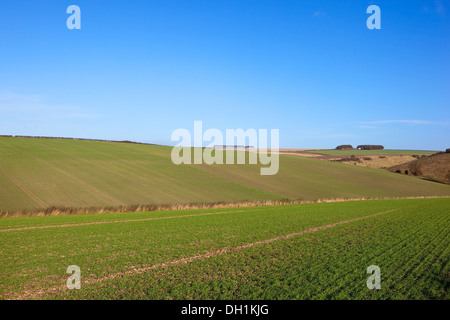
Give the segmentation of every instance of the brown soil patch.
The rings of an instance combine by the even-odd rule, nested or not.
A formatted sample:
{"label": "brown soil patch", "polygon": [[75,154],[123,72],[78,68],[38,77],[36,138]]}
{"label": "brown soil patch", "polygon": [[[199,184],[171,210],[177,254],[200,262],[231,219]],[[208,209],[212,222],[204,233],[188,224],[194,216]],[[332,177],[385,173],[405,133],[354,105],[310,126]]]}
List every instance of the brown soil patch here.
{"label": "brown soil patch", "polygon": [[[103,221],[92,222],[73,224],[53,225],[30,227],[16,228],[4,229],[0,229],[0,233],[1,232],[21,231],[26,230],[44,229],[55,228],[62,228],[82,226],[91,225],[107,224],[116,223],[122,223],[133,222],[146,221],[167,219],[171,219],[180,218],[202,216],[211,215],[215,215],[229,213],[237,213],[244,212],[243,210],[239,211],[228,211],[207,213],[195,214],[174,216],[158,217],[147,218],[137,219],[117,220]],[[253,211],[258,210],[257,208],[253,210],[245,210],[245,212]]]}

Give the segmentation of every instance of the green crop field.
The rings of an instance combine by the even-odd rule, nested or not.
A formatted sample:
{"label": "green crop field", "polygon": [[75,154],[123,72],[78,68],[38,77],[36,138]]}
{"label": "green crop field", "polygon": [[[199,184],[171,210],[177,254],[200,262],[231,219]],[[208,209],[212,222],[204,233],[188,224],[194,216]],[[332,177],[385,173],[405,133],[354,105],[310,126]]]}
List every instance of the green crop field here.
{"label": "green crop field", "polygon": [[420,150],[395,150],[391,149],[377,150],[339,150],[331,149],[329,150],[306,150],[301,152],[317,153],[320,154],[337,156],[356,155],[424,155],[429,156],[440,151]]}
{"label": "green crop field", "polygon": [[450,186],[431,182],[378,169],[351,166],[300,157],[280,156],[280,168],[278,174],[271,176],[260,176],[260,165],[176,165],[171,162],[171,147],[109,142],[29,138],[0,138],[0,212],[32,210],[40,210],[51,207],[85,208],[90,207],[117,207],[134,205],[203,203],[276,200],[284,199],[309,201],[320,199],[383,197],[450,196]]}
{"label": "green crop field", "polygon": [[[334,203],[304,204],[267,207],[178,211],[13,218],[0,219],[1,258],[0,263],[0,295],[2,299],[16,298],[33,299],[315,299],[449,299],[450,269],[450,198],[355,201]],[[69,290],[66,286],[68,265],[78,265],[81,270],[81,290]],[[370,290],[365,286],[369,275],[365,272],[370,265],[377,265],[381,271],[381,290]]]}

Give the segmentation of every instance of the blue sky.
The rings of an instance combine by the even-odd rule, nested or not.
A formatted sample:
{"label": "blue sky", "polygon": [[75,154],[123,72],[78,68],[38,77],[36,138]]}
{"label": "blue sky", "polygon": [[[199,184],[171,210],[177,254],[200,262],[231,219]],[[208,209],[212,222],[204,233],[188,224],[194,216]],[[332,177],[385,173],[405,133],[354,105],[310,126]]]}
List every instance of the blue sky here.
{"label": "blue sky", "polygon": [[[177,128],[193,129],[193,120],[202,120],[204,128],[280,129],[280,147],[291,148],[333,148],[339,144],[383,144],[386,148],[442,150],[450,147],[450,1],[419,0],[415,1],[322,1],[192,0],[104,1],[98,0],[42,1],[4,0],[0,6],[0,134],[58,136],[143,141],[170,145],[170,134]],[[68,30],[66,8],[72,3],[81,7],[81,30]],[[366,8],[373,3],[381,8],[381,30],[368,30]]]}

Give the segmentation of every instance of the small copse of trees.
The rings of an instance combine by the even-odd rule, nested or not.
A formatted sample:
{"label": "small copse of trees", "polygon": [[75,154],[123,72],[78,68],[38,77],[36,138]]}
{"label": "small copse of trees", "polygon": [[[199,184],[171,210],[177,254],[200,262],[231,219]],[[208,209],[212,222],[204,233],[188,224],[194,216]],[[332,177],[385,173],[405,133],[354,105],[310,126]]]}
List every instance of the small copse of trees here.
{"label": "small copse of trees", "polygon": [[383,150],[384,148],[384,146],[380,145],[359,145],[358,144],[357,149],[364,150]]}
{"label": "small copse of trees", "polygon": [[340,145],[336,147],[336,150],[342,150],[349,149],[353,149],[352,145]]}

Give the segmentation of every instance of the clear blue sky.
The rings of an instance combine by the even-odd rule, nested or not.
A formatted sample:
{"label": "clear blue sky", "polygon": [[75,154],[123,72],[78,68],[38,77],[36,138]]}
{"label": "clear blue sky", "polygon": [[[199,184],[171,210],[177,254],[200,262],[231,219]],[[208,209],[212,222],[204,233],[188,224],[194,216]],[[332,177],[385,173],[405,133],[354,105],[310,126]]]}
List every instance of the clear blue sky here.
{"label": "clear blue sky", "polygon": [[[442,150],[450,146],[450,0],[374,1],[227,0],[149,0],[145,1],[57,0],[45,1],[3,0],[0,5],[0,134],[59,136],[110,139],[124,139],[169,144],[172,131],[178,128],[192,129],[194,120],[202,120],[205,128],[280,129],[280,147],[334,148],[338,144],[382,144],[387,148]],[[66,9],[71,3],[81,7],[81,30],[68,30]],[[381,8],[381,30],[368,30],[366,8],[373,3]]]}

